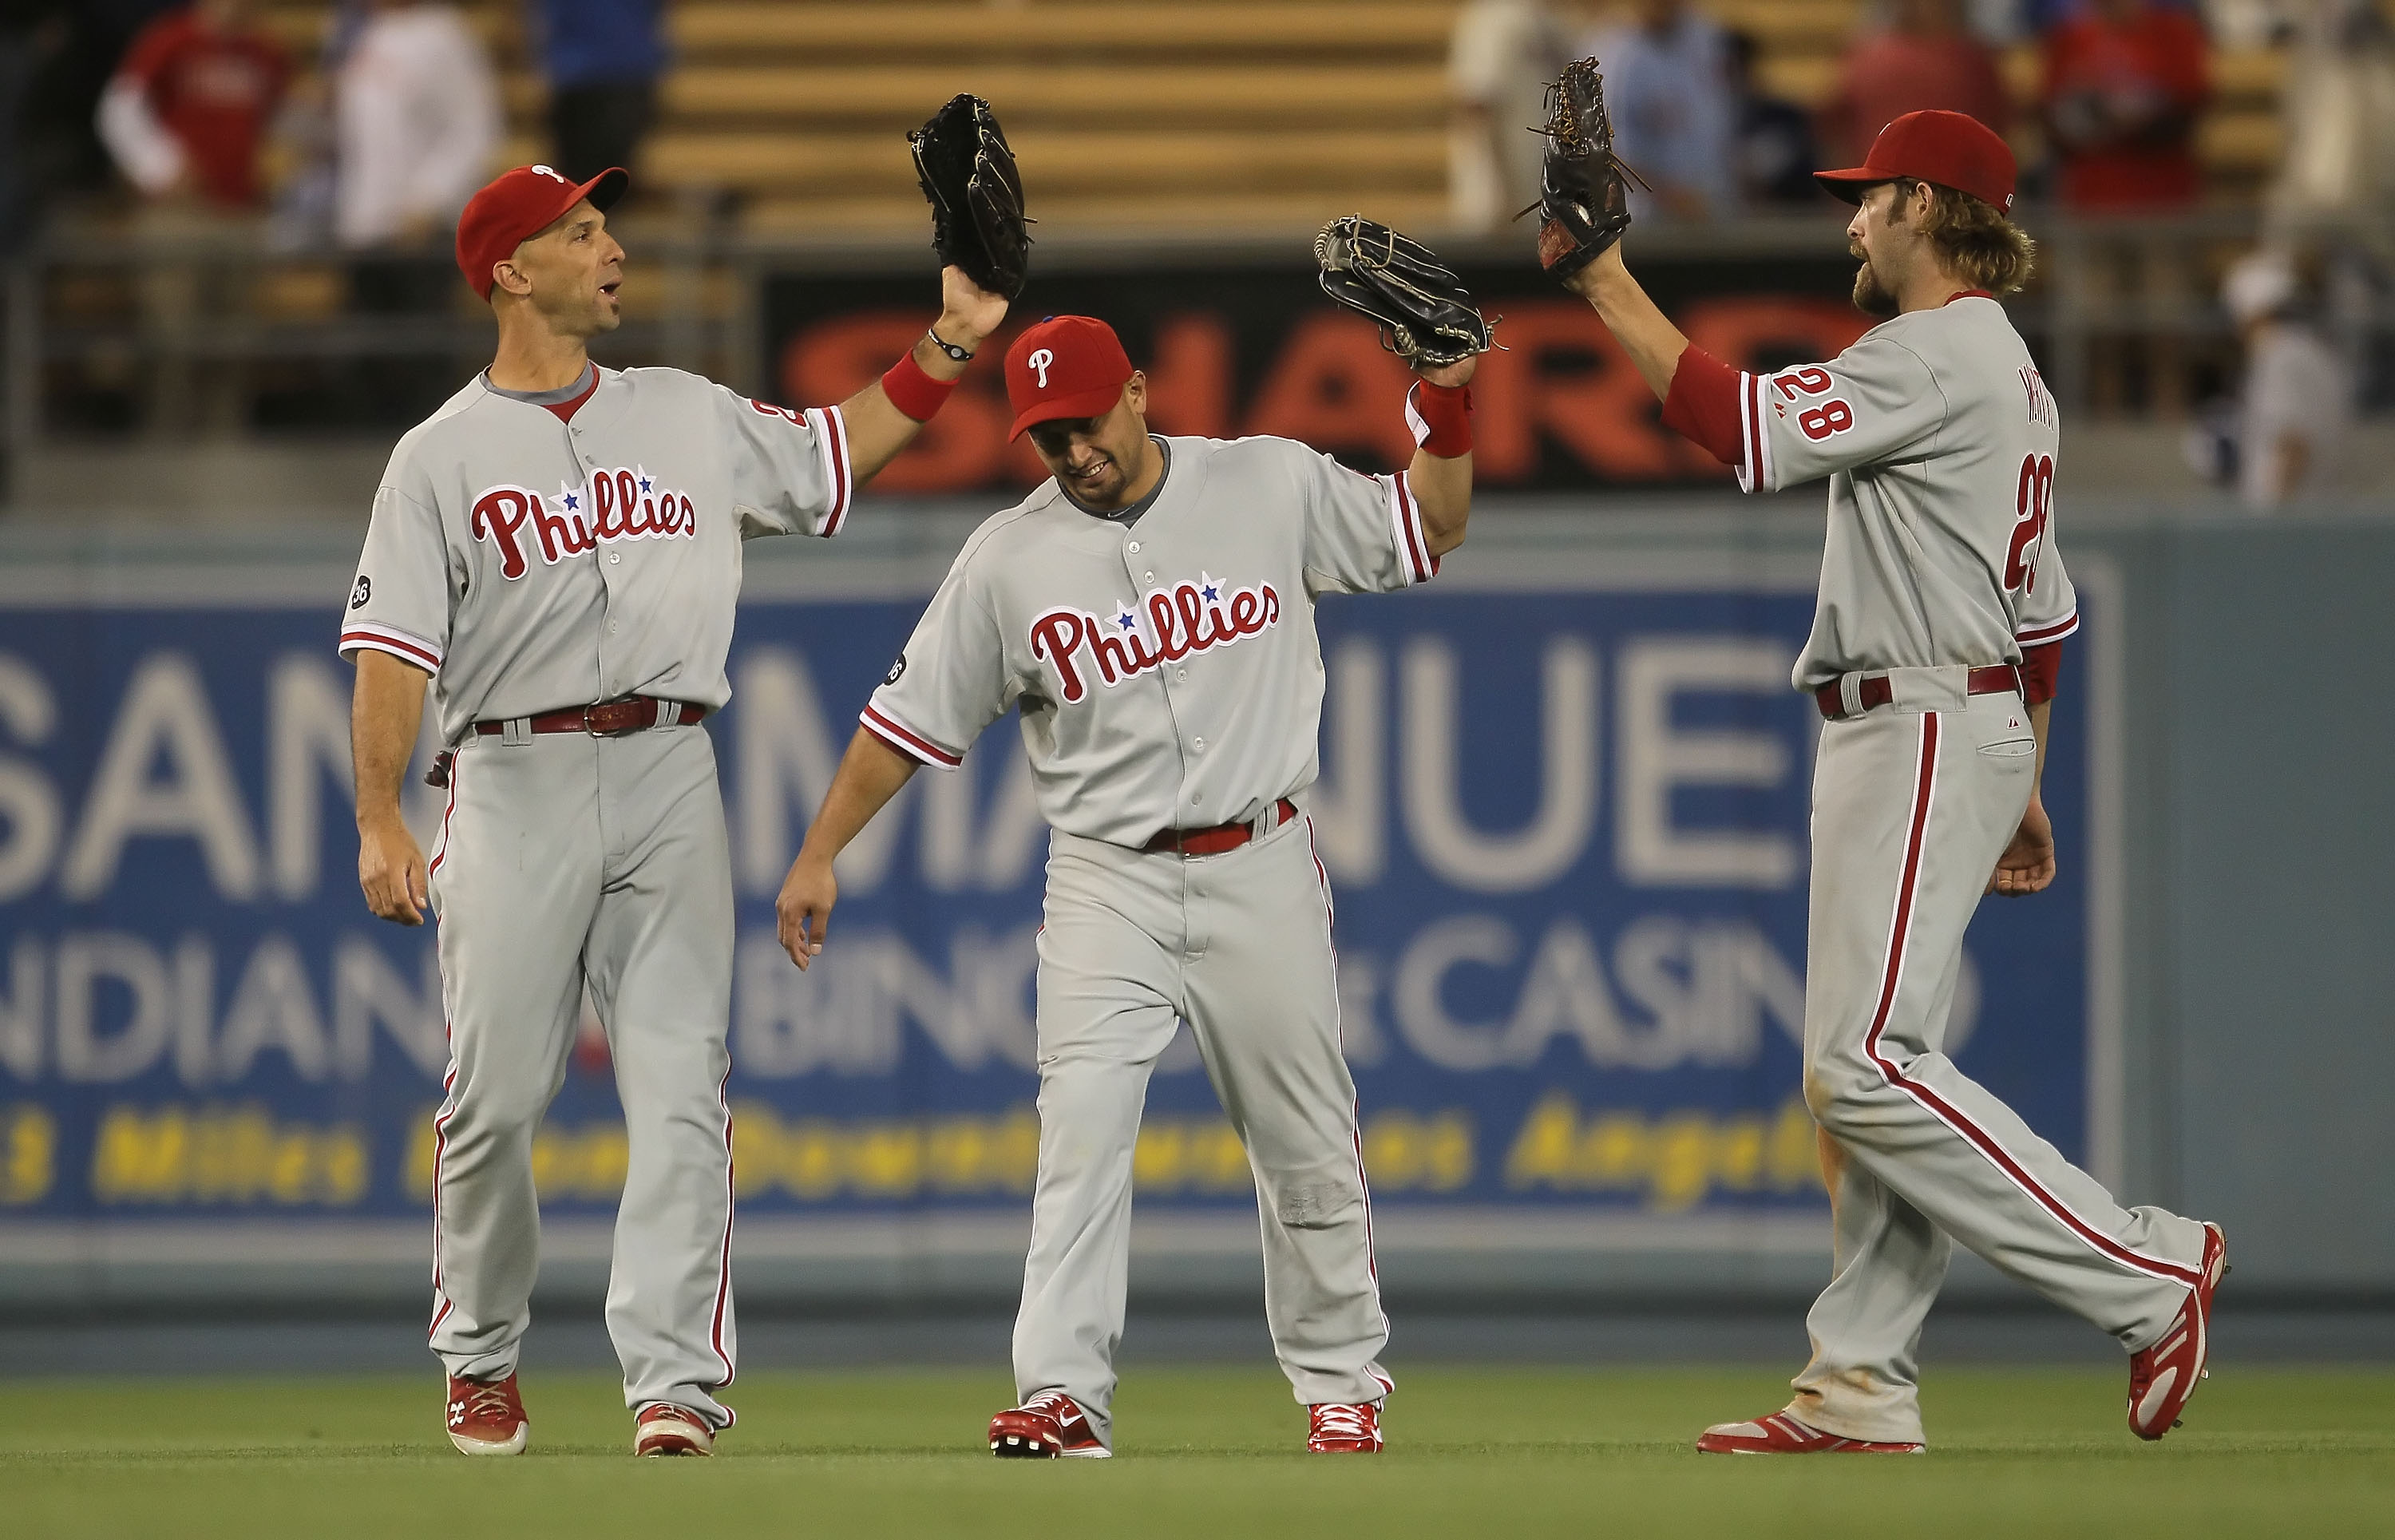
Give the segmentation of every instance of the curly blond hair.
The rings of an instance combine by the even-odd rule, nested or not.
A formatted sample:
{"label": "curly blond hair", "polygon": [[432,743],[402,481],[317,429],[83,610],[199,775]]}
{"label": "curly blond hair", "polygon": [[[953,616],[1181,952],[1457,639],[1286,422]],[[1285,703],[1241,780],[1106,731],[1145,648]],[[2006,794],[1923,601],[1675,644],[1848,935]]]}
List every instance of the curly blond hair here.
{"label": "curly blond hair", "polygon": [[1944,264],[1973,287],[1985,290],[2000,298],[2019,290],[2031,274],[2035,251],[2034,242],[2002,212],[1982,199],[1950,187],[1909,179],[1896,179],[1897,202],[1890,220],[1900,220],[1916,187],[1927,186],[1933,200],[1923,225]]}

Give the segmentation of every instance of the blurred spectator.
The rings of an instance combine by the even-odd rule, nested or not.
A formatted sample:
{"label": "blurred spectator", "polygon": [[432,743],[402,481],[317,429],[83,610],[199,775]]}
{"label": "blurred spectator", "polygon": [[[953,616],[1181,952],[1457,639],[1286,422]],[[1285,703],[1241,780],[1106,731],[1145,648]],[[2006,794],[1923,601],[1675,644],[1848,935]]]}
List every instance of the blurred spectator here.
{"label": "blurred spectator", "polygon": [[2010,128],[2011,105],[1993,49],[1970,32],[1962,0],[1895,0],[1886,28],[1859,38],[1843,59],[1834,91],[1819,116],[1823,139],[1837,165],[1859,165],[1881,128],[1903,114],[1919,110],[1942,109],[1966,113],[2003,135]]}
{"label": "blurred spectator", "polygon": [[1636,0],[1629,24],[1597,33],[1583,50],[1597,57],[1604,70],[1607,98],[1621,156],[1654,187],[1653,195],[1632,192],[1634,215],[1696,219],[1728,216],[1738,207],[1735,139],[1739,108],[1732,96],[1727,46],[1721,29],[1680,0]]}
{"label": "blurred spectator", "polygon": [[1748,207],[1819,206],[1824,195],[1810,174],[1821,165],[1807,113],[1795,103],[1769,95],[1754,73],[1758,45],[1751,33],[1733,30],[1727,34],[1726,46],[1733,94],[1737,103],[1736,168],[1741,195]]}
{"label": "blurred spectator", "polygon": [[1543,0],[1471,0],[1459,11],[1451,34],[1449,74],[1454,109],[1450,125],[1449,184],[1452,217],[1459,227],[1481,230],[1496,228],[1538,197],[1543,139],[1529,130],[1545,122],[1545,84],[1557,77],[1565,59],[1565,36]]}
{"label": "blurred spectator", "polygon": [[2044,36],[2043,107],[2058,159],[2060,201],[2081,210],[2189,206],[2202,195],[2202,172],[2193,149],[2197,117],[2209,93],[2205,38],[2200,22],[2187,12],[2144,0],[2085,0],[2083,10],[2058,22]]}
{"label": "blurred spectator", "polygon": [[344,247],[418,246],[453,232],[457,215],[489,172],[502,126],[496,81],[482,44],[455,6],[420,0],[377,0],[341,64],[335,89],[338,177],[333,227]]}
{"label": "blurred spectator", "polygon": [[658,81],[668,59],[661,26],[661,0],[536,0],[533,8],[550,93],[551,162],[577,182],[617,165],[634,170],[639,150],[655,119]]}
{"label": "blurred spectator", "polygon": [[101,98],[98,117],[101,136],[126,179],[152,199],[188,194],[215,208],[247,210],[262,203],[258,153],[289,81],[290,66],[281,47],[256,24],[251,0],[196,0],[196,4],[157,18],[138,35]]}
{"label": "blurred spectator", "polygon": [[2270,214],[2280,227],[2319,232],[2345,230],[2384,242],[2390,214],[2395,214],[2395,39],[2385,15],[2372,0],[2311,0],[2298,14],[2282,106],[2287,139],[2284,159],[2268,194]]}
{"label": "blurred spectator", "polygon": [[2349,366],[2317,324],[2318,305],[2294,261],[2281,253],[2267,251],[2249,256],[2231,267],[2223,285],[2223,302],[2239,328],[2245,351],[2245,376],[2236,424],[2235,473],[2242,500],[2253,511],[2267,511],[2294,498],[2320,493],[2336,485],[2353,410],[2354,386]]}

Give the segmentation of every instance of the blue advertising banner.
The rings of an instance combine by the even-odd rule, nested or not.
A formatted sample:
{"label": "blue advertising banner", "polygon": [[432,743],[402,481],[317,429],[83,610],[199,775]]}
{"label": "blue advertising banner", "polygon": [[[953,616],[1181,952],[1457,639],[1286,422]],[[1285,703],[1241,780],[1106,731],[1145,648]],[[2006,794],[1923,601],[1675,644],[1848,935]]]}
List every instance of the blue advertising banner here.
{"label": "blue advertising banner", "polygon": [[[1330,684],[1313,814],[1336,895],[1344,1038],[1360,1086],[1367,1164],[1384,1215],[1449,1211],[1495,1219],[1813,1217],[1825,1208],[1798,1082],[1813,711],[1787,680],[1811,613],[1809,575],[1743,562],[1628,564],[1580,555],[1476,565],[1468,553],[1425,591],[1324,601],[1318,613]],[[377,923],[356,895],[347,763],[349,670],[330,650],[345,574],[313,574],[231,601],[179,602],[172,591],[0,594],[0,1221],[412,1218],[426,1211],[443,1048],[431,934]],[[1045,841],[1012,724],[998,724],[955,775],[924,774],[842,861],[842,905],[823,966],[801,976],[774,945],[771,900],[867,694],[914,622],[924,583],[841,584],[837,576],[799,588],[752,580],[734,653],[734,704],[710,724],[722,770],[740,903],[731,1080],[744,1216],[1021,1211],[1035,1174],[1032,968]],[[2090,918],[2088,690],[2058,702],[2045,792],[2066,851],[2059,885],[2034,902],[1983,906],[1950,1038],[1960,1060],[2075,1159],[2090,1150]],[[1158,1069],[1137,1159],[1142,1213],[1234,1213],[1253,1202],[1247,1170],[1184,1034]],[[536,1153],[545,1202],[560,1215],[610,1212],[626,1155],[601,1029],[590,1020]],[[429,836],[439,794],[417,786],[410,816]]]}

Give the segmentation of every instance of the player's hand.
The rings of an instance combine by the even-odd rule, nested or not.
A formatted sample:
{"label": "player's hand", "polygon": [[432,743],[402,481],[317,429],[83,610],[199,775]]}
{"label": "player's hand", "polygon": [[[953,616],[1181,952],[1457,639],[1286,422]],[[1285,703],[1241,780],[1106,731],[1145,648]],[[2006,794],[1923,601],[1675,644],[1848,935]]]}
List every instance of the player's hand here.
{"label": "player's hand", "polygon": [[1478,355],[1471,355],[1449,365],[1421,366],[1416,371],[1424,381],[1445,388],[1456,388],[1467,384],[1475,373]]}
{"label": "player's hand", "polygon": [[428,908],[426,863],[417,843],[404,823],[394,815],[387,820],[361,830],[359,863],[360,886],[371,911],[379,918],[410,926],[421,925]]}
{"label": "player's hand", "polygon": [[[1621,253],[1621,244],[1617,241],[1603,251],[1593,260],[1561,280],[1564,286],[1586,299],[1594,299],[1601,283],[1613,276],[1626,274],[1626,265]],[[1538,246],[1541,262],[1543,267],[1572,246],[1571,238],[1560,226],[1552,223],[1541,230]]]}
{"label": "player's hand", "polygon": [[802,850],[787,875],[776,900],[777,937],[794,962],[803,971],[824,949],[828,918],[837,899],[838,884],[829,862],[812,858]]}
{"label": "player's hand", "polygon": [[2004,896],[2023,896],[2043,891],[2052,883],[2057,872],[2056,849],[2051,823],[2039,797],[2032,794],[2018,829],[1997,863],[1985,892]]}
{"label": "player's hand", "polygon": [[980,287],[961,268],[952,264],[942,269],[943,312],[938,330],[942,339],[971,350],[975,349],[1002,324],[1008,310],[1008,299]]}

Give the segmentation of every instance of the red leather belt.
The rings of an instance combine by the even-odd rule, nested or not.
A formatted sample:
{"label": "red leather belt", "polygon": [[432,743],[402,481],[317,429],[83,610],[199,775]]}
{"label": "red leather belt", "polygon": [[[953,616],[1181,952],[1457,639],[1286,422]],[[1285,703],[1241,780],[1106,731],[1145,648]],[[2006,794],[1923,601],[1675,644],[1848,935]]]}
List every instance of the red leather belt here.
{"label": "red leather belt", "polygon": [[[2022,683],[2018,668],[2012,664],[1973,667],[1967,674],[1965,694],[1972,696],[2022,692]],[[1858,692],[1859,710],[1856,714],[1890,703],[1894,695],[1886,674],[1871,674],[1861,679]],[[1846,720],[1848,713],[1845,710],[1838,681],[1820,686],[1814,694],[1821,715],[1828,721]]]}
{"label": "red leather belt", "polygon": [[[1186,856],[1211,856],[1235,849],[1250,842],[1255,835],[1252,822],[1240,822],[1190,830],[1172,829],[1159,832],[1142,848],[1148,853],[1174,852]],[[1276,803],[1274,829],[1297,817],[1298,810],[1289,799],[1284,798]]]}
{"label": "red leather belt", "polygon": [[[686,725],[697,724],[708,714],[706,707],[639,696],[576,708],[570,708],[530,717],[528,729],[535,734],[584,733],[596,737],[618,736],[659,725]],[[502,736],[507,726],[504,721],[475,722],[473,731],[482,736]]]}

